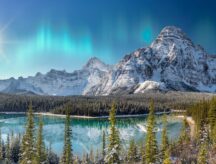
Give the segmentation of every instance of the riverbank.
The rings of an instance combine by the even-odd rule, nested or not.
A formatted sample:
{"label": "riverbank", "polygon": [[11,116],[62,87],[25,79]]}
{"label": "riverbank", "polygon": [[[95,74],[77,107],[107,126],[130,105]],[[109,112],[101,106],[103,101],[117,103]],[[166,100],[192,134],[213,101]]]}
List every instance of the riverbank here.
{"label": "riverbank", "polygon": [[[74,115],[70,115],[71,118],[75,118],[88,119],[106,119],[110,117],[108,116],[82,116]],[[116,115],[117,118],[128,118],[141,117],[145,117],[149,114],[136,114],[132,115],[130,114],[128,115]],[[33,114],[39,115],[50,116],[65,117],[66,117],[66,115],[60,114],[55,114],[47,112],[38,112],[40,113],[35,113]],[[171,113],[169,112],[159,112],[155,113],[156,115],[169,114]]]}
{"label": "riverbank", "polygon": [[26,112],[0,112],[0,114],[26,114]]}
{"label": "riverbank", "polygon": [[[46,112],[38,112],[33,114],[37,115],[50,116],[56,117],[60,117],[64,118],[67,116],[62,114],[57,114]],[[76,118],[89,119],[93,119],[98,117],[88,116],[84,116],[74,115],[70,115],[71,118]]]}
{"label": "riverbank", "polygon": [[[89,119],[106,119],[110,117],[108,116],[88,116],[74,115],[70,115],[71,118]],[[63,114],[56,114],[48,112],[36,112],[33,114],[38,115],[49,116],[56,117],[60,117],[64,118],[67,116]],[[130,114],[126,115],[116,115],[117,118],[128,118],[141,117],[145,117],[149,115],[147,114]],[[24,112],[0,112],[0,114],[27,114]],[[156,112],[155,114],[157,115],[170,114],[170,112]]]}
{"label": "riverbank", "polygon": [[[37,115],[50,116],[57,117],[61,117],[65,118],[67,116],[62,114],[57,114],[46,112],[34,112],[33,114]],[[98,117],[86,116],[82,116],[74,115],[69,116],[72,118],[82,118],[85,119],[96,118]],[[25,116],[26,112],[0,112],[0,114],[24,114]]]}

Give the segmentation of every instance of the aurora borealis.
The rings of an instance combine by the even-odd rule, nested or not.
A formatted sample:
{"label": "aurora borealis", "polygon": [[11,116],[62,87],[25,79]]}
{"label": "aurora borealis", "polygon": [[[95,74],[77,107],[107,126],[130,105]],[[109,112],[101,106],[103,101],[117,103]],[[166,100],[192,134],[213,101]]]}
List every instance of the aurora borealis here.
{"label": "aurora borealis", "polygon": [[95,56],[107,63],[114,64],[126,54],[138,48],[146,46],[150,44],[164,26],[170,25],[174,25],[183,29],[194,42],[201,45],[210,53],[216,54],[216,12],[216,3],[212,0],[194,0],[190,1],[184,0],[166,0],[162,2],[161,0],[108,0],[54,0],[50,1],[38,0],[0,0],[0,71],[1,69],[0,79],[12,77],[26,76],[33,75],[38,72],[44,73],[53,68],[70,72],[83,66],[89,58]]}

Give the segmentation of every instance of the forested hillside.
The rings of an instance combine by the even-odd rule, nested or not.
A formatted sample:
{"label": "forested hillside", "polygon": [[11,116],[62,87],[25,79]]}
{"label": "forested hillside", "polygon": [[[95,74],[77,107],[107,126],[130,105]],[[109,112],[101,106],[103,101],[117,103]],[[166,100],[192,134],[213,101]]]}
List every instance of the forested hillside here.
{"label": "forested hillside", "polygon": [[122,95],[96,97],[94,96],[69,96],[65,97],[53,96],[47,96],[25,95],[18,95],[0,94],[0,112],[25,112],[28,108],[28,103],[32,101],[34,112],[48,112],[65,114],[65,105],[71,104],[70,114],[76,115],[99,116],[104,115],[108,115],[112,102],[115,101],[117,106],[117,114],[143,114],[148,112],[148,105],[150,100],[152,99],[155,101],[156,111],[162,111],[172,109],[184,110],[189,106],[194,103],[204,99],[210,99],[214,94],[203,93],[181,92],[146,92],[142,94],[128,95],[120,96]]}

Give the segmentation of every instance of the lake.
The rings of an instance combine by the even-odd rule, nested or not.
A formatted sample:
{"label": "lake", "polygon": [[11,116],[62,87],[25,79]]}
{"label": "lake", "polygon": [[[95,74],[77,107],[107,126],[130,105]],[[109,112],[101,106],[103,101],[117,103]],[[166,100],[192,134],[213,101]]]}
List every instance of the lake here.
{"label": "lake", "polygon": [[[89,153],[91,149],[97,150],[101,150],[102,140],[102,131],[104,130],[108,136],[109,128],[109,124],[108,119],[80,119],[74,118],[71,122],[72,132],[73,134],[72,138],[73,152],[75,155],[82,156],[83,152]],[[117,118],[117,126],[119,130],[120,134],[121,141],[124,148],[128,147],[130,139],[134,138],[137,143],[141,143],[145,141],[146,131],[146,117],[140,117],[136,118]],[[59,155],[61,155],[63,147],[64,135],[64,118],[55,116],[43,116],[44,127],[43,129],[44,139],[47,146],[51,144],[53,151]],[[6,136],[12,132],[16,135],[16,134],[23,133],[26,120],[26,116],[22,114],[0,114],[0,124],[2,135],[3,140],[6,140]],[[179,135],[182,124],[181,120],[168,115],[168,135],[171,140],[175,140]],[[159,143],[161,136],[162,120],[162,116],[156,116],[157,124],[157,137]],[[35,124],[37,127],[38,120],[38,116],[35,116]]]}

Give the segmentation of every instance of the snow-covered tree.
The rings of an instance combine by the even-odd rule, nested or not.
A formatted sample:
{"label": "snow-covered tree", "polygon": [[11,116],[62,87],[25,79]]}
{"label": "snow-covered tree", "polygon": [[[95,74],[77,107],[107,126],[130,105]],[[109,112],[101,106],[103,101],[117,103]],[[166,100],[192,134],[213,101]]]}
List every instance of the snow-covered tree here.
{"label": "snow-covered tree", "polygon": [[168,147],[165,151],[163,162],[163,164],[171,164],[170,153],[170,152]]}
{"label": "snow-covered tree", "polygon": [[8,134],[7,137],[6,147],[5,156],[5,162],[6,164],[10,164],[11,162],[11,156],[10,143],[10,137]]}
{"label": "snow-covered tree", "polygon": [[19,159],[20,149],[20,142],[21,138],[20,135],[15,136],[14,137],[12,133],[11,138],[12,138],[11,141],[11,149],[10,147],[11,151],[11,160],[15,162],[16,163],[18,163]]}
{"label": "snow-covered tree", "polygon": [[216,125],[215,125],[212,132],[211,138],[213,145],[214,148],[216,148]]}
{"label": "snow-covered tree", "polygon": [[59,164],[59,158],[52,150],[51,142],[50,144],[47,155],[48,164]]}
{"label": "snow-covered tree", "polygon": [[206,144],[204,143],[202,143],[199,150],[197,161],[198,164],[207,164],[207,155]]}
{"label": "snow-covered tree", "polygon": [[137,147],[135,142],[134,139],[131,139],[128,152],[127,158],[129,162],[135,162],[137,158]]}
{"label": "snow-covered tree", "polygon": [[98,149],[97,148],[95,157],[95,161],[97,164],[100,160],[100,153]]}
{"label": "snow-covered tree", "polygon": [[1,128],[0,130],[0,161],[2,161],[4,157],[3,156],[3,147],[1,133]]}
{"label": "snow-covered tree", "polygon": [[116,163],[120,163],[120,154],[121,146],[120,141],[118,128],[117,130],[116,125],[116,107],[115,103],[113,103],[111,108],[109,116],[110,128],[109,140],[108,151],[105,158],[105,162],[111,164]]}
{"label": "snow-covered tree", "polygon": [[78,156],[75,156],[73,163],[74,164],[80,164],[80,162]]}
{"label": "snow-covered tree", "polygon": [[210,108],[208,114],[208,121],[210,128],[210,137],[213,142],[215,142],[216,142],[216,141],[214,141],[215,135],[214,129],[216,125],[216,97],[214,97],[210,102]]}
{"label": "snow-covered tree", "polygon": [[143,162],[141,163],[145,164],[145,150],[144,145],[142,142],[139,147],[139,154],[140,158],[139,159]]}
{"label": "snow-covered tree", "polygon": [[89,156],[91,163],[92,163],[96,162],[94,160],[94,152],[92,147],[90,150],[90,152]]}
{"label": "snow-covered tree", "polygon": [[84,153],[83,152],[82,160],[82,164],[88,164],[89,159],[88,161],[88,155]]}

